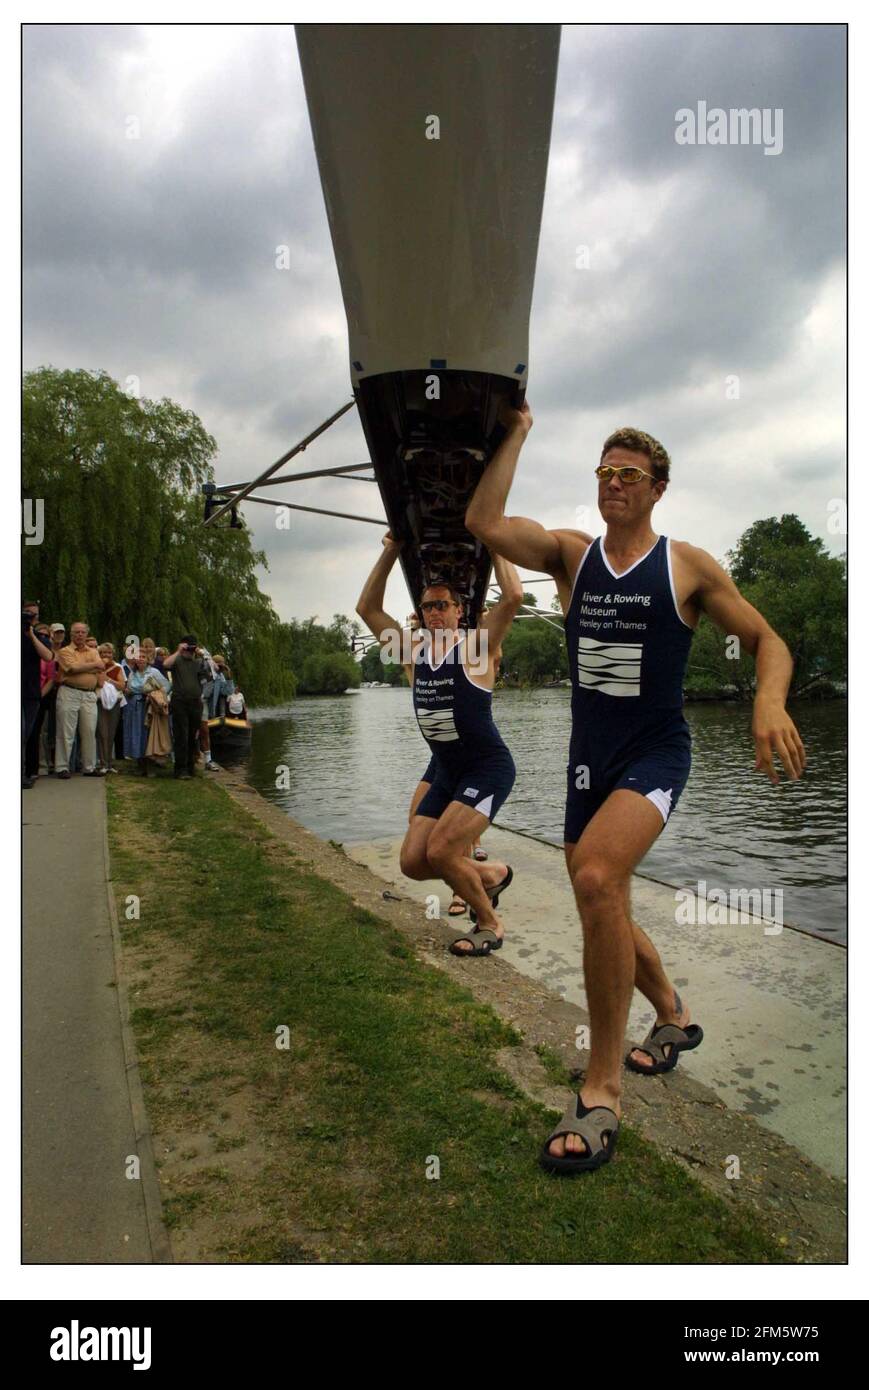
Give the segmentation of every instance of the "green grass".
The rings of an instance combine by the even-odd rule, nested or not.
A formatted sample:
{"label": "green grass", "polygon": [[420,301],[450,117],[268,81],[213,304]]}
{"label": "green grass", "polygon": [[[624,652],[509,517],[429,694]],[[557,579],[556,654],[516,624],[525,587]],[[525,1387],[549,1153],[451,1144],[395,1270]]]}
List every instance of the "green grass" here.
{"label": "green grass", "polygon": [[[133,993],[133,1019],[151,1122],[157,1134],[168,1223],[196,1246],[197,1258],[236,1261],[659,1263],[779,1261],[782,1252],[755,1220],[733,1212],[623,1124],[617,1158],[600,1172],[569,1182],[550,1178],[537,1167],[537,1153],[555,1117],[525,1097],[496,1063],[497,1050],[521,1042],[513,1030],[442,973],[419,962],[393,927],[354,905],[344,892],[308,871],[214,783],[119,778],[108,787],[112,869],[126,953],[146,982]],[[127,923],[121,909],[128,893],[141,896],[141,920]],[[171,1161],[160,1158],[162,1135],[182,1136]],[[542,1056],[552,1077],[565,1078],[555,1054]],[[275,1029],[289,1028],[290,1050],[275,1048]],[[203,1133],[211,1152],[192,1160]],[[437,1158],[440,1178],[427,1179]]]}

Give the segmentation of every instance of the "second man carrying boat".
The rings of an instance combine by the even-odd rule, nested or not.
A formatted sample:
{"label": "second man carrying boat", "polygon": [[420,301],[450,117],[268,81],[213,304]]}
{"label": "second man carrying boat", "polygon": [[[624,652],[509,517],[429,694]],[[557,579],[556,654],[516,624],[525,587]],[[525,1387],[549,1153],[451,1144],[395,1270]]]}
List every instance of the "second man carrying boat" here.
{"label": "second man carrying boat", "polygon": [[476,861],[466,851],[494,819],[513,787],[516,765],[493,720],[490,706],[496,674],[495,656],[522,602],[522,587],[514,567],[498,557],[493,558],[501,598],[484,616],[479,629],[462,630],[463,604],[447,578],[429,585],[420,598],[421,627],[415,632],[402,628],[384,609],[386,583],[401,548],[387,532],[383,550],[360,596],[356,611],[382,645],[397,644],[411,685],[418,725],[430,749],[431,760],[414,798],[415,806],[401,850],[401,871],[415,880],[442,878],[471,911],[474,930],[457,938],[449,948],[456,955],[483,956],[501,947],[504,928],[495,910],[500,896],[512,881],[512,871],[505,863]]}

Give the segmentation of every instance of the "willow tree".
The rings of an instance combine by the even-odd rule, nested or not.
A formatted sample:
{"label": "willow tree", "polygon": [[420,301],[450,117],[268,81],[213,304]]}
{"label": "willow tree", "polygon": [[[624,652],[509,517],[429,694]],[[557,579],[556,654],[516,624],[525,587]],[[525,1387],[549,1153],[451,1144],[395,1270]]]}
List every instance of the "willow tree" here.
{"label": "willow tree", "polygon": [[99,637],[120,642],[131,632],[173,647],[185,632],[192,629],[213,650],[223,649],[250,703],[272,703],[291,698],[296,682],[283,656],[285,630],[258,582],[256,568],[266,565],[264,553],[253,550],[248,533],[202,527],[201,486],[211,478],[216,444],[196,415],[170,400],[153,401],[130,398],[106,372],[61,371],[48,366],[26,374],[23,395],[23,488],[25,497],[43,502],[43,543],[24,546],[23,571],[27,596],[39,597],[46,620],[84,618]]}

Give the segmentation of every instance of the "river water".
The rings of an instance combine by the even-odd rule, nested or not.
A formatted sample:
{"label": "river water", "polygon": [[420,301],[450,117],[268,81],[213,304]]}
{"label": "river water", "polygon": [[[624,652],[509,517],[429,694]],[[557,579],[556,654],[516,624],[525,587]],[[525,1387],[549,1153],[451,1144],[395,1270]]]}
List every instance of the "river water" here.
{"label": "river water", "polygon": [[[692,773],[673,818],[639,868],[643,875],[696,891],[701,880],[708,888],[781,890],[783,922],[836,942],[845,942],[846,712],[845,701],[795,704],[792,709],[810,760],[803,780],[774,787],[754,771],[749,705],[704,702],[685,706],[694,744]],[[416,725],[407,688],[382,688],[335,697],[301,698],[285,709],[252,711],[255,727],[247,777],[257,790],[321,837],[350,844],[403,834],[410,796],[429,759]],[[570,690],[497,691],[492,712],[517,764],[517,779],[498,824],[560,845],[570,716]]]}

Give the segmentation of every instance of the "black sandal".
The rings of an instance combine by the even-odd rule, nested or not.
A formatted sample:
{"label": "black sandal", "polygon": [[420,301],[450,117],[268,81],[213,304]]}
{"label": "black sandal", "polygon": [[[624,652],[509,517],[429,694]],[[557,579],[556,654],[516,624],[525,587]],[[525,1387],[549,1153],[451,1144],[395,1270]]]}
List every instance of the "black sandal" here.
{"label": "black sandal", "polygon": [[[487,895],[491,900],[493,908],[497,908],[501,894],[511,885],[514,877],[514,871],[508,864],[507,869],[507,873],[502,881],[485,889]],[[469,914],[472,923],[476,923],[477,919],[477,915],[474,909],[470,909]]]}

